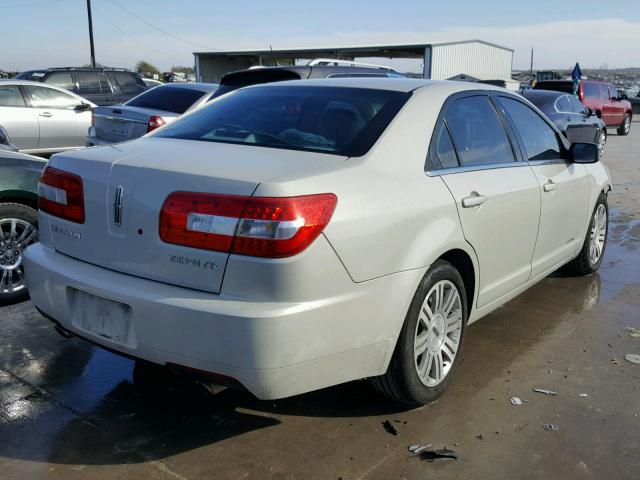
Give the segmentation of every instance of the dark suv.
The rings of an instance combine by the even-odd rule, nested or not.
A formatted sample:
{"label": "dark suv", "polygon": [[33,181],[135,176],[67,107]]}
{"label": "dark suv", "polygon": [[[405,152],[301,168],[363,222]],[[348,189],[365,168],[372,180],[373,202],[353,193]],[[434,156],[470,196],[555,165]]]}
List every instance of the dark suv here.
{"label": "dark suv", "polygon": [[374,77],[405,78],[403,75],[390,68],[371,66],[315,65],[298,66],[256,67],[244,70],[228,73],[221,78],[219,87],[211,97],[214,98],[233,90],[252,85],[291,80],[300,80],[324,78],[342,78],[351,77],[355,78]]}
{"label": "dark suv", "polygon": [[24,80],[38,81],[66,89],[75,93],[98,105],[113,105],[125,102],[147,89],[146,85],[138,74],[125,69],[111,68],[86,68],[65,67],[26,71],[19,74],[16,78]]}
{"label": "dark suv", "polygon": [[[629,101],[623,98],[618,91],[617,87],[610,83],[601,81],[582,79],[580,83],[578,91],[578,97],[583,104],[597,114],[605,123],[607,127],[616,127],[618,135],[626,135],[629,133],[632,119],[632,107]],[[537,82],[533,89],[551,90],[569,93],[573,93],[573,82],[570,80],[549,80]]]}

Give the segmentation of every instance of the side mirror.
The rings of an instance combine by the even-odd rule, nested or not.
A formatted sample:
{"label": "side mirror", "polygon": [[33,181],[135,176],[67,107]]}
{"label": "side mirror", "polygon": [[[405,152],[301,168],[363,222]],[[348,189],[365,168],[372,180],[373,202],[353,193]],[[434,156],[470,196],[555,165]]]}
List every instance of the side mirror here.
{"label": "side mirror", "polygon": [[621,100],[628,100],[628,95],[625,93],[620,93],[619,98]]}
{"label": "side mirror", "polygon": [[81,103],[75,107],[75,110],[78,112],[82,112],[91,110],[92,107],[90,105],[83,102]]}
{"label": "side mirror", "polygon": [[592,108],[588,107],[587,108],[587,116],[596,116],[596,112]]}
{"label": "side mirror", "polygon": [[6,131],[3,127],[0,126],[0,150],[6,150],[16,152],[18,151],[17,147],[16,147],[12,144],[11,143],[8,135]]}
{"label": "side mirror", "polygon": [[575,163],[586,164],[595,163],[599,161],[599,154],[598,145],[591,143],[572,143],[570,149],[570,157],[571,161]]}

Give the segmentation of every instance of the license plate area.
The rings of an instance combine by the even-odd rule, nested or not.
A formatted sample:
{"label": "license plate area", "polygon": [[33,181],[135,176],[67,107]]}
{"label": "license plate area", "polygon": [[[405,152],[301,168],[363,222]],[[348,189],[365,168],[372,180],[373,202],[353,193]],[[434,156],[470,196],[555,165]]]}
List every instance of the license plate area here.
{"label": "license plate area", "polygon": [[115,119],[112,122],[112,129],[111,134],[121,137],[130,137],[133,125],[129,122],[123,120]]}
{"label": "license plate area", "polygon": [[136,348],[135,332],[132,327],[131,316],[131,307],[127,304],[75,289],[70,287],[70,296],[72,300],[72,323],[74,327],[90,336],[106,340],[113,343],[131,348]]}

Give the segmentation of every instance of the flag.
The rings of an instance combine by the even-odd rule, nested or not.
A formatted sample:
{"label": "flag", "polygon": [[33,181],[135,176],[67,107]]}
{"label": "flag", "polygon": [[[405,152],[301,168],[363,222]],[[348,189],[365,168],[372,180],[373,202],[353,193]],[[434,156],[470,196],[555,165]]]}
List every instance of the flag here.
{"label": "flag", "polygon": [[573,88],[573,94],[576,95],[578,94],[579,87],[582,74],[579,64],[577,62],[572,72]]}

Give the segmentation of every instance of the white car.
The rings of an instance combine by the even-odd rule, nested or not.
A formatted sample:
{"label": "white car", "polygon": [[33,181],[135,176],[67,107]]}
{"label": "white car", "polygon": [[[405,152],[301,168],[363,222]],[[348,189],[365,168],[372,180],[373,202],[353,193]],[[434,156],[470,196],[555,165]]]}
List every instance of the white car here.
{"label": "white car", "polygon": [[50,161],[40,184],[40,243],[26,249],[26,279],[33,302],[58,328],[118,352],[160,364],[207,372],[216,382],[241,385],[263,400],[285,397],[357,379],[370,378],[380,392],[407,403],[420,404],[435,399],[452,379],[467,325],[483,317],[563,265],[576,274],[589,274],[600,267],[607,238],[609,176],[593,144],[568,144],[558,130],[527,100],[498,88],[478,84],[402,79],[324,79],[260,85],[237,90],[141,139],[119,145],[56,155]]}

